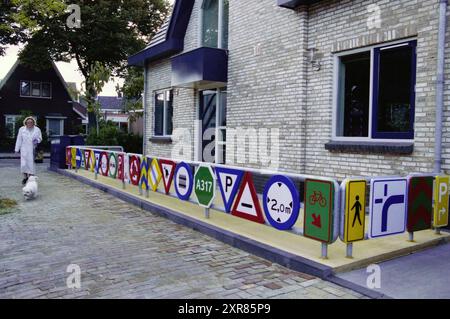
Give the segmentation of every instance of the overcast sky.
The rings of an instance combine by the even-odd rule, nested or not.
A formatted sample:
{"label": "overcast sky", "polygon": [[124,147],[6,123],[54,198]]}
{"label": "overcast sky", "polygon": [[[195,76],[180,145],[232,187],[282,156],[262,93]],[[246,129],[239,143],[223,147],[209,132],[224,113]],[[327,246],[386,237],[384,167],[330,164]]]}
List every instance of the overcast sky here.
{"label": "overcast sky", "polygon": [[[81,74],[78,70],[76,62],[72,61],[71,63],[67,63],[59,62],[56,63],[59,70],[66,82],[76,82],[78,90],[80,89],[83,78]],[[17,56],[20,48],[16,46],[8,47],[4,56],[0,56],[0,80],[4,77],[17,60]],[[116,95],[117,93],[115,87],[117,83],[122,84],[123,80],[116,78],[109,82],[104,88],[101,95]],[[175,0],[169,0],[170,4]]]}

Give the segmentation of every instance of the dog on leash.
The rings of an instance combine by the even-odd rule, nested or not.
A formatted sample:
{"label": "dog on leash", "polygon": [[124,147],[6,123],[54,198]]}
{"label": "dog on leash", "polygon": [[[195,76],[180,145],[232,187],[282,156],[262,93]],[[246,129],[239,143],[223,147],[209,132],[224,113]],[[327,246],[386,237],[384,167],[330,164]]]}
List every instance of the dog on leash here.
{"label": "dog on leash", "polygon": [[25,186],[23,189],[23,196],[24,196],[26,200],[30,200],[36,198],[38,194],[38,182],[37,184],[38,177],[36,176],[29,176],[29,177]]}

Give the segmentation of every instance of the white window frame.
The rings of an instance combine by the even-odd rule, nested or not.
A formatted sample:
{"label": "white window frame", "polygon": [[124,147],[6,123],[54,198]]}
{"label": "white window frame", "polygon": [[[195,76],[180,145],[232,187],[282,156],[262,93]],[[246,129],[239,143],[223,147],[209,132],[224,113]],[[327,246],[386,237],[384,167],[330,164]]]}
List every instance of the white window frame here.
{"label": "white window frame", "polygon": [[[172,108],[174,108],[174,92],[173,88],[169,88],[165,89],[154,91],[153,98],[154,107],[153,110],[153,131],[152,135],[155,137],[165,137],[169,138],[173,135],[167,133],[167,119],[168,113],[167,113],[169,102],[167,95],[171,96],[170,95],[172,92]],[[156,135],[155,128],[155,123],[156,101],[156,97],[160,94],[164,94],[163,113],[162,123],[163,129],[163,134],[161,135]],[[173,131],[173,113],[172,115],[172,133]]]}
{"label": "white window frame", "polygon": [[18,117],[19,119],[20,115],[14,115],[6,114],[5,117],[5,128],[6,130],[6,126],[11,123],[8,123],[8,119],[12,119],[13,120],[12,125],[13,123],[13,127],[12,136],[8,136],[8,137],[13,138],[17,137],[16,136],[15,132],[16,128],[16,122]]}
{"label": "white window frame", "polygon": [[[66,117],[52,117],[48,116],[50,117],[46,117],[46,130],[47,136],[60,136],[64,135],[64,121],[68,118]],[[59,120],[60,122],[60,134],[50,135],[50,131],[49,124],[50,120]]]}
{"label": "white window frame", "polygon": [[[414,142],[414,139],[378,139],[372,138],[373,102],[373,91],[374,59],[374,50],[377,48],[387,49],[404,45],[408,42],[417,40],[417,38],[409,38],[375,45],[337,53],[333,57],[333,101],[332,124],[332,141],[343,142],[356,142],[391,143]],[[338,128],[339,101],[339,94],[340,58],[358,53],[369,52],[370,50],[370,76],[369,109],[369,116],[368,137],[351,137],[337,136]]]}
{"label": "white window frame", "polygon": [[[223,26],[224,22],[223,19],[224,1],[226,0],[217,0],[218,2],[218,39],[217,48],[222,49],[227,49],[228,45],[228,42],[226,47],[223,46],[223,36],[224,38],[223,30]],[[202,0],[200,8],[199,23],[199,46],[203,47],[203,40],[204,42],[203,35],[204,12],[203,6],[206,0]]]}
{"label": "white window frame", "polygon": [[[50,82],[35,81],[25,80],[20,80],[19,91],[19,96],[23,98],[28,98],[47,99],[52,99],[52,83]],[[22,95],[22,83],[25,82],[29,83],[30,87],[30,95]],[[33,84],[37,84],[35,83],[39,83],[40,87],[40,92],[39,96],[34,96],[32,93],[32,88]],[[47,97],[42,96],[43,92],[42,87],[43,84],[48,84],[50,88],[50,95],[51,96]]]}

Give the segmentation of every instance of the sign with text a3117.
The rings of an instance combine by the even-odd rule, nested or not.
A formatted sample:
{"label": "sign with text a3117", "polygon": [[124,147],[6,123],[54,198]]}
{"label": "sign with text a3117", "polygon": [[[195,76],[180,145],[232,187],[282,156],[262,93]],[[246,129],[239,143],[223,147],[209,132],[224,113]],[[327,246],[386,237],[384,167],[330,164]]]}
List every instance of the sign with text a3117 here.
{"label": "sign with text a3117", "polygon": [[333,243],[333,226],[334,190],[334,183],[330,181],[310,180],[308,178],[305,182],[305,188],[304,209],[305,213],[304,228],[304,236],[325,243]]}

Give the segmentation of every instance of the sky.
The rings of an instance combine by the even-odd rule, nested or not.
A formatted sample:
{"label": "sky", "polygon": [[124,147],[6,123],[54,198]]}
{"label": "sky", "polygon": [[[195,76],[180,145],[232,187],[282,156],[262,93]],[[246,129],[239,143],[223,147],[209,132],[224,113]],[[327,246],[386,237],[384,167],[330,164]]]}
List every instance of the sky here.
{"label": "sky", "polygon": [[[71,63],[57,62],[56,64],[65,81],[68,82],[73,82],[77,83],[77,89],[80,90],[83,81],[83,76],[78,70],[77,65],[75,61],[71,61]],[[6,51],[5,55],[0,57],[0,79],[6,76],[8,72],[14,64],[16,62],[20,48],[19,46],[9,46]],[[124,80],[117,78],[113,78],[110,82],[106,84],[103,90],[100,95],[113,96],[117,95],[116,88],[116,84],[122,85]],[[173,4],[175,0],[168,0],[169,3]]]}
{"label": "sky", "polygon": [[[77,83],[77,89],[80,90],[82,82],[84,81],[82,74],[78,70],[77,65],[75,61],[71,61],[71,63],[57,62],[56,64],[65,81],[68,82],[73,82]],[[5,55],[0,57],[0,79],[6,76],[6,75],[16,61],[20,47],[18,46],[9,46],[6,51]],[[115,87],[118,82],[121,86],[124,80],[115,78],[105,85],[104,89],[100,95],[114,96],[118,94],[117,93]]]}

